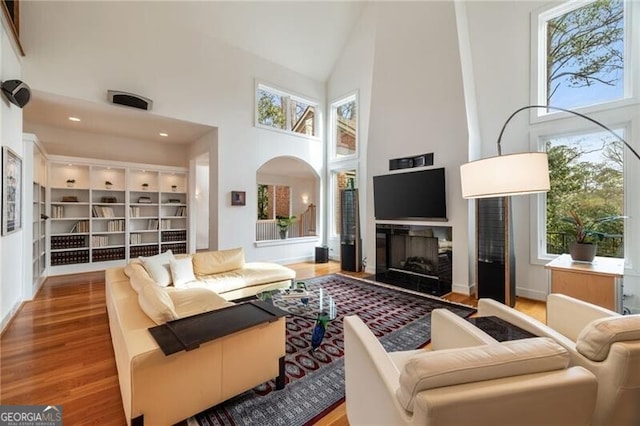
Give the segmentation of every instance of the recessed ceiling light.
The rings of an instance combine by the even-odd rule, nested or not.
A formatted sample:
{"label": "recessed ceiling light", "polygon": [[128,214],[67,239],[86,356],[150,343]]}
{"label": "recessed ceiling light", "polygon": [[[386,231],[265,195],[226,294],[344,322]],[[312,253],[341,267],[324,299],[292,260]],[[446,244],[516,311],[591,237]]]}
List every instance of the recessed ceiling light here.
{"label": "recessed ceiling light", "polygon": [[166,137],[170,136],[166,133],[162,132],[158,134],[162,137]]}
{"label": "recessed ceiling light", "polygon": [[78,122],[82,121],[81,120],[81,119],[76,117],[71,116],[67,118],[71,121]]}

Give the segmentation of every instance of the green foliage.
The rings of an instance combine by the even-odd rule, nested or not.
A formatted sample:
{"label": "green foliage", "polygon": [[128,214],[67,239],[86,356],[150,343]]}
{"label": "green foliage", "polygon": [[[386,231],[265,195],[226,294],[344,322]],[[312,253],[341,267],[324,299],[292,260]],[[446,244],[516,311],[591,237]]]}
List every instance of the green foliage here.
{"label": "green foliage", "polygon": [[289,226],[295,221],[296,217],[297,216],[284,217],[286,216],[277,216],[276,219],[276,223],[280,230],[280,231],[284,231],[288,230]]}
{"label": "green foliage", "polygon": [[547,102],[551,101],[553,95],[562,83],[574,88],[589,86],[596,84],[613,85],[620,79],[624,63],[621,47],[624,34],[623,20],[624,16],[624,0],[598,0],[549,21],[547,28],[548,51],[547,64]]}
{"label": "green foliage", "polygon": [[286,116],[284,108],[281,98],[275,94],[264,90],[258,90],[258,122],[264,125],[280,129],[285,129],[286,123]]}
{"label": "green foliage", "polygon": [[268,203],[269,205],[268,198],[269,200],[268,193],[268,185],[258,184],[258,220],[264,220],[269,219],[268,208]]}
{"label": "green foliage", "polygon": [[619,220],[623,213],[623,176],[621,167],[604,152],[605,161],[594,163],[584,160],[589,153],[581,150],[575,146],[560,145],[554,146],[547,144],[551,184],[551,189],[547,194],[547,253],[567,253],[569,242],[580,240],[580,233],[575,220],[571,220],[571,210],[580,218],[586,231],[584,237],[590,236],[598,239],[598,256],[622,257],[623,244],[624,222]]}
{"label": "green foliage", "polygon": [[562,219],[572,226],[575,234],[576,243],[590,243],[612,236],[605,232],[599,230],[603,225],[618,220],[623,219],[623,217],[618,215],[602,217],[585,222],[574,210],[570,210],[570,216]]}

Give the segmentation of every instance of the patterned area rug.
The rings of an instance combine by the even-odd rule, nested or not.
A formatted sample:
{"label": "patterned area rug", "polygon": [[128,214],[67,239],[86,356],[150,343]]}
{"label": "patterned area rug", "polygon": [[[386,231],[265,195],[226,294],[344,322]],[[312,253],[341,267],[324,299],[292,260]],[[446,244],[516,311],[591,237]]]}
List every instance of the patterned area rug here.
{"label": "patterned area rug", "polygon": [[287,316],[286,388],[276,392],[274,381],[270,381],[188,419],[188,424],[205,426],[216,425],[285,425],[298,426],[312,424],[343,401],[345,393],[344,386],[343,339],[342,318],[348,315],[358,315],[380,340],[387,351],[409,350],[419,348],[430,340],[430,314],[433,309],[446,308],[465,318],[475,312],[473,308],[451,303],[433,297],[405,292],[341,275],[329,275],[305,280],[307,289],[312,291],[320,286],[335,298],[338,312],[337,318],[328,324],[323,342],[317,350],[312,352],[310,342],[314,321],[298,317]]}

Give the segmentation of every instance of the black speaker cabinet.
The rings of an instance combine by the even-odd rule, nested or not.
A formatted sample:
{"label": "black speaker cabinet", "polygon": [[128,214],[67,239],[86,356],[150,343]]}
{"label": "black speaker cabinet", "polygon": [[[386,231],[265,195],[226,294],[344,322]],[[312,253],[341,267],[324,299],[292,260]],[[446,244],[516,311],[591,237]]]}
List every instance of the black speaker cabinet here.
{"label": "black speaker cabinet", "polygon": [[315,263],[328,263],[329,259],[329,248],[325,246],[321,246],[323,247],[315,247]]}
{"label": "black speaker cabinet", "polygon": [[358,189],[341,189],[340,199],[341,215],[341,269],[348,271],[359,272],[361,269],[361,238],[359,222],[359,206]]}
{"label": "black speaker cabinet", "polygon": [[513,236],[509,197],[478,199],[476,205],[476,242],[477,264],[476,268],[477,298],[491,298],[512,307],[515,305],[515,259],[513,247]]}

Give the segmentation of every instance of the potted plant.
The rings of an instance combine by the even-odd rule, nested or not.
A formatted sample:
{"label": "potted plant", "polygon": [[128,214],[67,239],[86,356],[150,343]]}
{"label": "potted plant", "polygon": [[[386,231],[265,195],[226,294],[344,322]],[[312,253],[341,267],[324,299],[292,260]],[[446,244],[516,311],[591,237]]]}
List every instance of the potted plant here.
{"label": "potted plant", "polygon": [[149,189],[149,185],[148,183],[144,183],[141,185],[143,190],[145,190],[145,191]]}
{"label": "potted plant", "polygon": [[276,223],[279,229],[281,239],[286,239],[289,227],[294,221],[297,218],[294,216],[287,217],[283,216],[277,216],[276,219]]}
{"label": "potted plant", "polygon": [[576,241],[569,244],[569,250],[572,260],[590,262],[594,260],[597,250],[597,241],[612,235],[598,230],[599,226],[605,223],[625,218],[623,216],[615,215],[598,218],[588,221],[584,221],[575,210],[570,210],[570,216],[562,219],[573,227]]}
{"label": "potted plant", "polygon": [[111,189],[113,184],[111,184],[113,183],[107,180],[106,182],[105,180],[105,188],[107,189]]}
{"label": "potted plant", "polygon": [[172,192],[176,192],[177,190],[177,185],[171,185],[171,188]]}
{"label": "potted plant", "polygon": [[76,179],[67,179],[67,182],[66,180],[67,187],[74,187],[76,181],[74,180]]}

